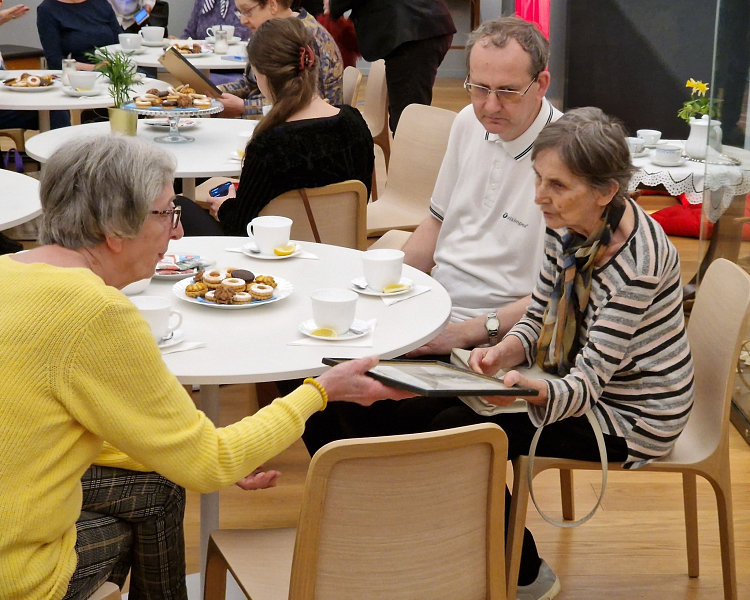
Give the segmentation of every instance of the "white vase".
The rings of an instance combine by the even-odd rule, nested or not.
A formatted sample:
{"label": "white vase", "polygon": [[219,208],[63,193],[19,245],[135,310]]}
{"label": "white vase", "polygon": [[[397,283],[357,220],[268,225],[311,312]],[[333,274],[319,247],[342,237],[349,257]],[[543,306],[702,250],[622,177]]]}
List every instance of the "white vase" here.
{"label": "white vase", "polygon": [[709,146],[720,153],[722,150],[722,145],[721,141],[722,137],[721,124],[719,121],[711,121],[708,115],[704,115],[699,119],[690,117],[690,133],[684,148],[685,152],[689,157],[697,159],[705,159],[707,152]]}

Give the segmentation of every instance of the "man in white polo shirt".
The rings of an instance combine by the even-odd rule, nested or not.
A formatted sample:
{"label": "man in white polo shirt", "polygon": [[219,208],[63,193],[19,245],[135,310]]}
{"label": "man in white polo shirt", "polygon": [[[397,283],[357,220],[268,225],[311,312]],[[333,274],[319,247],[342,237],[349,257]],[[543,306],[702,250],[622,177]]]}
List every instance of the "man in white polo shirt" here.
{"label": "man in white polo shirt", "polygon": [[562,116],[544,97],[550,80],[546,67],[549,55],[549,44],[537,27],[518,18],[511,17],[485,22],[471,34],[467,47],[467,87],[473,103],[460,112],[453,125],[446,154],[435,186],[429,215],[417,229],[404,247],[407,263],[433,275],[447,290],[453,302],[451,322],[440,336],[409,355],[447,355],[453,347],[471,348],[498,341],[523,314],[539,273],[543,251],[544,219],[534,200],[534,174],[530,157],[533,144],[542,127]]}

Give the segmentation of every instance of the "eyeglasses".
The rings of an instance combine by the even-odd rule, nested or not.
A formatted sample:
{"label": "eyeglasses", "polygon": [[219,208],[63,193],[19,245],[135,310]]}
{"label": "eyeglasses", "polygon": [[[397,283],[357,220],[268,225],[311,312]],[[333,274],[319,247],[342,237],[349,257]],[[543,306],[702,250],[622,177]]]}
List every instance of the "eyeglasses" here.
{"label": "eyeglasses", "polygon": [[254,10],[260,6],[260,2],[246,11],[248,12],[243,12],[239,10],[234,11],[234,15],[235,14],[237,18],[241,20],[243,17],[250,18],[252,17],[252,14]]}
{"label": "eyeglasses", "polygon": [[172,204],[172,208],[167,210],[159,211],[150,211],[150,214],[159,215],[171,215],[172,219],[172,228],[175,229],[177,228],[180,222],[182,207]]}
{"label": "eyeglasses", "polygon": [[505,89],[500,89],[494,90],[477,84],[469,83],[468,75],[464,83],[464,88],[468,91],[470,95],[478,99],[487,99],[490,94],[495,94],[498,101],[504,104],[515,104],[520,102],[522,98],[526,95],[533,83],[536,82],[540,73],[537,73],[525,89],[521,92],[515,90]]}

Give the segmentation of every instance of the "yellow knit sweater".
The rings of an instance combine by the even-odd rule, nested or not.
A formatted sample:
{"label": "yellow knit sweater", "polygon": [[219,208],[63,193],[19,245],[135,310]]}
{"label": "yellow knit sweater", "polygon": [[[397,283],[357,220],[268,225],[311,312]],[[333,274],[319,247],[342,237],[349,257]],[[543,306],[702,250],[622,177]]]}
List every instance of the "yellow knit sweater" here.
{"label": "yellow knit sweater", "polygon": [[[200,492],[215,491],[242,478],[301,436],[306,419],[325,404],[317,390],[308,385],[233,425],[219,429],[199,410],[164,364],[146,322],[126,297],[88,270],[19,263],[8,257],[0,257],[0,398],[0,599],[62,599],[76,565],[75,526],[82,505],[80,477],[101,453],[104,439],[134,460],[185,487]],[[132,468],[136,464],[110,447],[105,463]]]}

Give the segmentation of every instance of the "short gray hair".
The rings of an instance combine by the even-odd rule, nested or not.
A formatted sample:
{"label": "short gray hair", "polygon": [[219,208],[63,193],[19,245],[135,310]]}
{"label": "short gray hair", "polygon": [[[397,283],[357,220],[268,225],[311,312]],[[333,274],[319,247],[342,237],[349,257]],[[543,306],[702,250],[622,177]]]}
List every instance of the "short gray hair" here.
{"label": "short gray hair", "polygon": [[601,109],[594,107],[584,107],[569,111],[558,120],[546,126],[537,137],[532,152],[532,161],[541,151],[554,150],[571,173],[586,180],[591,187],[604,191],[610,186],[613,180],[620,186],[614,197],[625,199],[628,195],[628,185],[634,171],[626,138],[625,128],[619,120],[604,113]]}
{"label": "short gray hair", "polygon": [[546,69],[550,54],[550,44],[536,25],[517,17],[503,17],[484,22],[468,36],[466,50],[466,63],[467,73],[470,73],[470,58],[473,47],[477,42],[482,41],[485,45],[503,48],[514,38],[530,57],[531,67],[530,76],[534,77]]}
{"label": "short gray hair", "polygon": [[40,194],[43,214],[39,231],[39,241],[43,244],[56,244],[69,249],[94,247],[104,242],[106,237],[133,238],[138,235],[155,201],[162,192],[165,185],[173,181],[177,163],[172,155],[139,138],[108,135],[75,139],[55,152],[43,169],[40,185]]}

